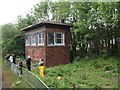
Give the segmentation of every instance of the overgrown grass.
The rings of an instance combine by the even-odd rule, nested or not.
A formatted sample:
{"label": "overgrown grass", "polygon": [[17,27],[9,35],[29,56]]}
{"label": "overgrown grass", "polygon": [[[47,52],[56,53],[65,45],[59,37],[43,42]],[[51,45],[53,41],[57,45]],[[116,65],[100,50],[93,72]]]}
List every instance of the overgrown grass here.
{"label": "overgrown grass", "polygon": [[[91,59],[87,58],[88,59],[81,59],[75,58],[74,62],[66,65],[60,65],[55,67],[45,68],[45,76],[44,78],[40,78],[51,88],[71,88],[75,87],[80,88],[118,88],[118,59],[113,57],[109,57],[111,58],[102,59],[104,58]],[[39,68],[34,68],[33,73],[34,73],[39,76],[38,69]],[[56,77],[60,76],[61,78],[60,80]]]}
{"label": "overgrown grass", "polygon": [[[5,61],[3,61],[2,66],[2,71],[4,80],[8,82],[6,83],[9,84],[9,88],[32,88],[28,83],[19,77],[12,71],[11,70],[11,69],[7,67]],[[18,85],[17,82],[20,81],[20,82]]]}

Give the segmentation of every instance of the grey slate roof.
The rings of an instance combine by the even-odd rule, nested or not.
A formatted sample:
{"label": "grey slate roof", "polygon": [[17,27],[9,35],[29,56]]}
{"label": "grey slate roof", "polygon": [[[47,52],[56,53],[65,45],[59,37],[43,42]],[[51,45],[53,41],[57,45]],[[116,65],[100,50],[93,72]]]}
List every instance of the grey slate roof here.
{"label": "grey slate roof", "polygon": [[57,25],[61,26],[74,27],[72,26],[74,25],[65,23],[53,22],[39,22],[41,23],[34,24],[21,29],[20,31],[23,31],[32,29],[45,25]]}

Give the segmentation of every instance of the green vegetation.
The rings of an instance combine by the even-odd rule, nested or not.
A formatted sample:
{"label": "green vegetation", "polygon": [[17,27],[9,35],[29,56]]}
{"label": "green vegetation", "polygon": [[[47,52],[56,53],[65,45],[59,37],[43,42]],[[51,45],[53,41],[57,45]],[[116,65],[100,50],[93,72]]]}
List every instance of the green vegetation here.
{"label": "green vegetation", "polygon": [[[41,78],[51,89],[52,87],[57,88],[73,88],[71,87],[75,86],[79,88],[118,88],[118,59],[116,58],[110,57],[112,58],[102,59],[104,58],[91,59],[83,58],[85,59],[80,59],[76,58],[74,62],[66,65],[61,65],[54,67],[46,68],[45,71],[45,77],[43,78]],[[39,76],[37,68],[35,71],[35,68],[33,72]],[[60,81],[59,78],[57,80],[58,75],[59,76],[61,77]]]}
{"label": "green vegetation", "polygon": [[[26,17],[18,16],[18,18],[17,23],[13,24],[7,24],[0,26],[0,31],[2,28],[2,43],[0,39],[0,44],[2,47],[3,54],[3,58],[7,53],[14,53],[18,56],[20,56],[24,57],[25,52],[24,49],[24,34],[19,30],[21,29],[32,24],[34,24],[41,21],[47,21],[61,22],[59,21],[63,20],[66,22],[72,23],[74,27],[72,28],[71,33],[71,42],[70,46],[71,50],[71,64],[63,65],[58,66],[53,68],[46,68],[45,71],[45,78],[43,78],[43,80],[48,86],[53,87],[60,87],[58,88],[67,87],[71,87],[76,86],[82,88],[90,88],[104,88],[106,87],[111,88],[118,87],[118,59],[116,58],[107,58],[110,56],[119,56],[120,58],[120,42],[119,44],[120,38],[120,11],[120,2],[114,2],[110,3],[102,2],[41,2],[34,6],[34,7],[31,11],[31,12],[26,14]],[[99,56],[103,58],[91,59],[90,60],[86,58],[84,57],[97,57]],[[39,77],[38,73],[38,70],[36,68],[36,70],[32,72],[36,73]],[[57,77],[60,76],[62,80],[57,80],[56,77]],[[50,12],[52,15],[52,19],[49,15]],[[85,58],[86,59],[79,59],[81,58]],[[120,64],[119,67],[120,69]]]}
{"label": "green vegetation", "polygon": [[[4,61],[3,60],[2,67],[2,75],[5,81],[7,81],[7,83],[9,86],[9,88],[32,88],[28,83],[19,77],[12,71],[11,70],[11,69],[7,67]],[[17,82],[19,81],[20,81],[18,85]]]}
{"label": "green vegetation", "polygon": [[[24,34],[19,30],[21,29],[32,24],[35,24],[42,21],[47,21],[60,22],[62,19],[66,22],[70,23],[74,26],[71,31],[71,45],[70,43],[71,49],[71,57],[73,58],[77,56],[83,57],[88,56],[94,57],[96,55],[100,56],[104,55],[107,56],[116,55],[120,56],[120,46],[119,42],[120,34],[120,11],[119,13],[120,2],[107,3],[105,2],[75,2],[69,1],[71,2],[40,2],[33,7],[30,12],[27,13],[25,17],[21,16],[18,16],[17,22],[14,24],[7,24],[0,26],[0,29],[2,29],[2,33],[3,41],[2,43],[3,55],[5,55],[8,53],[14,53],[20,56],[24,56]],[[49,13],[51,13],[52,17],[51,18]]]}
{"label": "green vegetation", "polygon": [[24,54],[24,36],[22,32],[21,33],[19,29],[17,29],[17,27],[13,24],[7,24],[3,26],[2,27],[2,50],[3,56],[4,56],[9,53],[15,53],[16,55],[23,56]]}

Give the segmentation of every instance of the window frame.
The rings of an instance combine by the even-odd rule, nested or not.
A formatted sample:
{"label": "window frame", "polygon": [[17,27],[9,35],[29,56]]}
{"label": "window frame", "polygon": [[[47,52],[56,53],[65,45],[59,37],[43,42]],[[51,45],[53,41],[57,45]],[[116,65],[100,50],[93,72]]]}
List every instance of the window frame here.
{"label": "window frame", "polygon": [[[63,32],[48,32],[47,35],[47,46],[65,46],[65,33]],[[49,33],[53,33],[54,37],[54,39],[53,44],[49,44]],[[60,39],[62,40],[62,43],[57,43],[57,41],[55,40],[57,40],[56,36],[57,34],[61,34],[62,39],[61,37]]]}
{"label": "window frame", "polygon": [[[30,46],[31,44],[31,35],[30,34],[26,34],[25,37],[25,46]],[[27,38],[27,39],[26,40],[26,38]],[[29,43],[28,44],[28,42],[29,42]]]}
{"label": "window frame", "polygon": [[[55,33],[54,34],[55,39],[54,37],[55,46],[56,45],[65,45],[65,41],[64,43],[65,39],[64,35],[66,34],[59,32]],[[61,34],[61,37],[63,38],[56,38],[57,34]],[[62,43],[57,43],[57,39],[61,39]]]}
{"label": "window frame", "polygon": [[[36,33],[32,33],[34,34],[31,34],[31,45],[34,46],[36,45]],[[35,35],[35,36],[34,37],[34,35]]]}
{"label": "window frame", "polygon": [[[44,46],[44,42],[45,42],[45,35],[44,32],[39,32],[37,35],[38,36],[38,46]],[[39,43],[39,40],[41,39],[41,43]],[[39,37],[39,35],[41,35],[41,38]],[[43,41],[42,41],[43,40]],[[42,43],[43,42],[43,43]]]}

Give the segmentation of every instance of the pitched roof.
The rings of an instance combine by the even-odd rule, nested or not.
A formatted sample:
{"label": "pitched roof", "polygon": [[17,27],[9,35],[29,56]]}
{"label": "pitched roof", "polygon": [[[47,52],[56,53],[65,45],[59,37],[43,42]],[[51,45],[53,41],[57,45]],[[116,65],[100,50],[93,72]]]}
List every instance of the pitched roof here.
{"label": "pitched roof", "polygon": [[55,22],[39,22],[41,23],[34,24],[21,29],[20,31],[23,31],[33,29],[41,26],[48,25],[57,25],[61,26],[74,27],[72,26],[74,25],[65,23]]}

